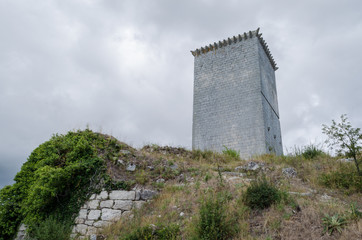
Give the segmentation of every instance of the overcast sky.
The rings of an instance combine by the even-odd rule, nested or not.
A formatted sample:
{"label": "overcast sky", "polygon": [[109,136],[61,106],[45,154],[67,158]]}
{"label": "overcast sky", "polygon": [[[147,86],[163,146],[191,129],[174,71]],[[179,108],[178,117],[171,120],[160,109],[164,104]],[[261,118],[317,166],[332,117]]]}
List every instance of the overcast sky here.
{"label": "overcast sky", "polygon": [[279,67],[276,73],[280,117],[284,149],[305,145],[311,142],[322,142],[321,125],[339,117],[342,113],[346,113],[354,126],[362,127],[362,114],[360,105],[362,101],[362,1],[315,0],[291,1],[184,0],[180,1],[164,0],[60,0],[56,1],[0,0],[0,187],[10,183],[33,149],[56,133],[65,133],[70,130],[83,129],[89,126],[92,130],[110,134],[136,147],[149,143],[166,144],[191,148],[193,74],[193,57],[190,50],[260,27],[263,35]]}

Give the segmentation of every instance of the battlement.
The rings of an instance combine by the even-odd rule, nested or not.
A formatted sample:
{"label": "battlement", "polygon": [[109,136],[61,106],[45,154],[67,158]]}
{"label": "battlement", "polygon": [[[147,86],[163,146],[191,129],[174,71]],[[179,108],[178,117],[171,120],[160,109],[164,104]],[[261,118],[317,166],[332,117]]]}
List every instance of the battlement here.
{"label": "battlement", "polygon": [[195,57],[217,49],[243,41],[247,40],[249,38],[257,37],[269,60],[275,72],[278,68],[277,65],[271,53],[267,44],[263,38],[261,33],[259,33],[260,28],[256,29],[258,30],[253,31],[249,31],[248,33],[244,32],[244,34],[240,34],[236,36],[231,37],[226,40],[215,42],[204,47],[199,48],[193,51],[191,50],[192,55],[195,56]]}

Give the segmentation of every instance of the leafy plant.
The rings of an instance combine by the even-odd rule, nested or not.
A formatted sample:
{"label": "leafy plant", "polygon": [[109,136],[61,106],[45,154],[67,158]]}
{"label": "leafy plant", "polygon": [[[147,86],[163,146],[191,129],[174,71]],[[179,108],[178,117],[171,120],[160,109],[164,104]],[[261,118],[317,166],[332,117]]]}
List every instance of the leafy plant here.
{"label": "leafy plant", "polygon": [[211,240],[217,240],[228,239],[232,236],[234,232],[232,227],[232,223],[228,222],[227,218],[227,214],[226,210],[225,203],[228,199],[228,197],[223,195],[222,196],[209,196],[203,200],[200,207],[199,218],[197,225],[197,229],[198,239]]}
{"label": "leafy plant", "polygon": [[330,216],[326,214],[324,218],[322,218],[322,223],[324,227],[323,234],[328,233],[330,236],[334,231],[338,231],[340,234],[342,230],[342,229],[347,223],[346,219],[345,218],[340,216],[337,214]]}
{"label": "leafy plant", "polygon": [[253,209],[264,209],[270,207],[273,203],[277,203],[281,201],[282,195],[280,191],[273,185],[267,181],[265,177],[262,178],[252,182],[250,186],[247,189],[244,195],[243,200],[245,204],[246,205]]}
{"label": "leafy plant", "polygon": [[348,120],[346,114],[341,114],[341,122],[337,123],[336,121],[332,120],[332,126],[323,125],[322,132],[327,135],[329,139],[326,141],[330,147],[337,146],[337,153],[344,154],[348,157],[352,157],[353,159],[359,176],[362,176],[362,173],[359,167],[360,161],[357,157],[359,155],[362,148],[362,135],[360,132],[360,128],[353,128],[351,124]]}
{"label": "leafy plant", "polygon": [[6,186],[0,190],[0,240],[4,240],[9,239],[16,233],[18,225],[19,225],[22,219],[21,214],[21,197],[19,189],[17,186]]}
{"label": "leafy plant", "polygon": [[325,154],[319,146],[314,144],[310,144],[306,146],[305,146],[302,151],[302,156],[306,159],[313,159],[324,154]]}
{"label": "leafy plant", "polygon": [[223,149],[222,153],[234,159],[240,159],[240,152],[230,148],[227,148],[225,145],[224,147],[224,151]]}
{"label": "leafy plant", "polygon": [[55,218],[51,216],[39,224],[34,225],[32,229],[28,234],[25,240],[55,240],[53,239],[62,240],[68,240],[71,231],[71,227],[68,223],[60,222]]}
{"label": "leafy plant", "polygon": [[300,146],[295,146],[291,149],[291,153],[288,155],[295,157],[302,157],[305,159],[310,160],[316,158],[316,157],[326,155],[326,153],[322,150],[322,146],[318,145],[320,144],[315,144],[311,143],[310,144],[305,146],[299,147]]}
{"label": "leafy plant", "polygon": [[350,208],[350,219],[357,221],[362,218],[362,212],[359,211],[357,207],[357,204],[355,203],[351,203]]}

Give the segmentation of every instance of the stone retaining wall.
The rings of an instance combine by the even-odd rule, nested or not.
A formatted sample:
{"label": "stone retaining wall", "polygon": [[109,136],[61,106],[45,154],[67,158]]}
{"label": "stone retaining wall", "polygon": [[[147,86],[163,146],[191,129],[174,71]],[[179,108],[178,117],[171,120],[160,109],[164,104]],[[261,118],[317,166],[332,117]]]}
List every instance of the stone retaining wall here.
{"label": "stone retaining wall", "polygon": [[116,190],[108,192],[107,191],[103,191],[98,194],[93,194],[80,210],[78,216],[75,220],[75,225],[73,228],[71,238],[77,237],[81,239],[96,233],[102,228],[123,217],[132,217],[132,209],[139,208],[156,194],[157,192],[152,190],[144,189],[142,190],[136,190],[130,191]]}

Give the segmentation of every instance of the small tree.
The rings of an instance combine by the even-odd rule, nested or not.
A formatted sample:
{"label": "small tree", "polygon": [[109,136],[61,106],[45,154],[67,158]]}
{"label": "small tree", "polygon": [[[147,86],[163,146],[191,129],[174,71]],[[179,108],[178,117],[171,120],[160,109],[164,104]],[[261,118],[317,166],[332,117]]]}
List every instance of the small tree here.
{"label": "small tree", "polygon": [[328,126],[323,123],[322,128],[323,133],[327,135],[329,139],[325,142],[331,147],[335,146],[339,147],[336,149],[338,153],[344,153],[348,157],[352,157],[354,161],[359,176],[362,176],[362,172],[360,170],[359,165],[359,161],[358,156],[362,147],[362,135],[360,132],[360,128],[353,128],[347,118],[347,114],[341,114],[341,122],[337,123],[336,121],[332,120],[332,125]]}

